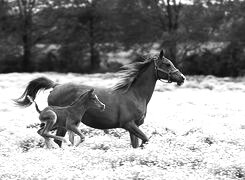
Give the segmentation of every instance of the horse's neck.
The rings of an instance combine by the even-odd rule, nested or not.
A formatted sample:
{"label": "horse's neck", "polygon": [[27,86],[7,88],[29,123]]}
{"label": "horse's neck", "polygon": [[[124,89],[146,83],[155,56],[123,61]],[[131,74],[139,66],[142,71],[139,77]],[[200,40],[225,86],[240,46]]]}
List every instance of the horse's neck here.
{"label": "horse's neck", "polygon": [[151,62],[144,72],[143,72],[138,76],[136,80],[130,88],[130,92],[131,91],[137,96],[135,97],[141,98],[141,99],[146,101],[147,105],[150,100],[152,96],[156,83],[155,71],[153,62]]}

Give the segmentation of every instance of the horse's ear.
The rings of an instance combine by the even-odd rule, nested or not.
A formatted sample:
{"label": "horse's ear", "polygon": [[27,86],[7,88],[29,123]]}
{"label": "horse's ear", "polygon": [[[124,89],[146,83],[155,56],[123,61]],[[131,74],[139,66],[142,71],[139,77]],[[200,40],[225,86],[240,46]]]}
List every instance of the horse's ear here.
{"label": "horse's ear", "polygon": [[159,55],[159,59],[162,59],[163,57],[163,50],[161,50]]}

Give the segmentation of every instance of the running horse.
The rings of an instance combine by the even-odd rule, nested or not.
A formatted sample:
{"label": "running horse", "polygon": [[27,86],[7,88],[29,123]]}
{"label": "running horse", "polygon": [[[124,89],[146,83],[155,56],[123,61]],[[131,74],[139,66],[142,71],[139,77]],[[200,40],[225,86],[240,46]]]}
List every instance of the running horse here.
{"label": "running horse", "polygon": [[[132,63],[126,66],[122,73],[123,75],[122,79],[112,88],[98,87],[72,83],[58,84],[49,79],[42,77],[30,81],[21,97],[15,100],[18,105],[26,107],[31,105],[30,99],[26,97],[29,96],[34,100],[39,90],[45,90],[51,88],[53,88],[48,97],[48,105],[55,106],[66,106],[72,103],[81,93],[86,91],[89,89],[94,88],[98,97],[106,106],[105,112],[94,109],[88,109],[81,120],[86,125],[98,129],[103,129],[122,128],[129,131],[132,148],[136,148],[139,147],[139,139],[143,140],[141,146],[148,141],[147,137],[138,127],[143,124],[147,111],[147,106],[152,96],[157,80],[164,80],[169,83],[176,82],[179,86],[183,84],[185,80],[184,76],[173,64],[170,60],[163,56],[163,50],[157,55],[146,55],[141,57],[139,62]],[[58,128],[55,135],[64,137],[66,133],[66,129]],[[60,140],[56,142],[60,147],[62,143]]]}

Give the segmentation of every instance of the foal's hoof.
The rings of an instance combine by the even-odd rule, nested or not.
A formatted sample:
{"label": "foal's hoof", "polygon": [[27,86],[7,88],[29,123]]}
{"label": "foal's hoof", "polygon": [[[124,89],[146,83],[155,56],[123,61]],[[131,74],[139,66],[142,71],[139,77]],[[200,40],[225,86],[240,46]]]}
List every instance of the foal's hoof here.
{"label": "foal's hoof", "polygon": [[84,140],[82,141],[80,141],[74,146],[78,147]]}
{"label": "foal's hoof", "polygon": [[78,146],[83,142],[84,142],[85,138],[80,138],[80,141],[76,144],[76,148]]}
{"label": "foal's hoof", "polygon": [[80,142],[75,145],[77,147],[82,143]]}
{"label": "foal's hoof", "polygon": [[47,140],[46,139],[45,144],[47,148],[48,149],[54,149],[59,148],[59,146],[51,140]]}
{"label": "foal's hoof", "polygon": [[62,142],[69,144],[69,140],[68,142],[65,138],[62,138]]}

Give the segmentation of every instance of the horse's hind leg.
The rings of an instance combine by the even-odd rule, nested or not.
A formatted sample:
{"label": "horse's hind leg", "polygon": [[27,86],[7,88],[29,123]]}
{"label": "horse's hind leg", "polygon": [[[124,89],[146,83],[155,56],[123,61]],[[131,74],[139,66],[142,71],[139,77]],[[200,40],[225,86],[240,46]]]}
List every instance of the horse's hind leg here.
{"label": "horse's hind leg", "polygon": [[[142,145],[148,141],[148,140],[147,136],[140,130],[134,122],[131,122],[127,123],[124,127],[124,129],[128,130],[130,132],[131,142],[132,140],[132,135],[136,136],[135,138],[137,138],[137,137],[141,139],[142,141],[141,147],[142,146],[144,146]],[[134,146],[135,144],[132,144],[133,148],[136,148],[136,146]],[[137,140],[135,140],[133,136],[133,140],[136,142],[133,143],[136,143]]]}

